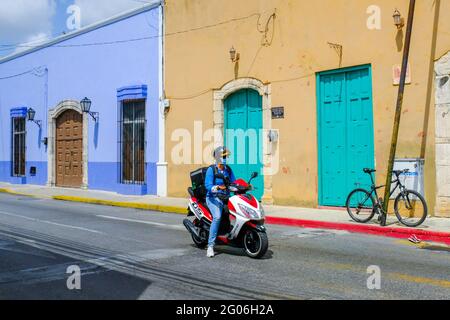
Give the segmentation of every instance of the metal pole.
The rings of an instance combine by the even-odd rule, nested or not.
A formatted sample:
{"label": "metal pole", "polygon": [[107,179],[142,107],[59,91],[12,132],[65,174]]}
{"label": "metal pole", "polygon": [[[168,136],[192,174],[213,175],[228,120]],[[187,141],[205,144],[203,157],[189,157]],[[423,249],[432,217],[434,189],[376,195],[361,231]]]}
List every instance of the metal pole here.
{"label": "metal pole", "polygon": [[399,88],[394,122],[391,146],[386,180],[386,184],[383,207],[385,213],[383,215],[381,222],[382,227],[386,225],[386,217],[388,209],[391,188],[392,174],[396,152],[401,115],[401,112],[403,103],[405,84],[409,57],[411,38],[415,7],[415,0],[410,0],[409,12],[408,17],[404,48],[402,66]]}

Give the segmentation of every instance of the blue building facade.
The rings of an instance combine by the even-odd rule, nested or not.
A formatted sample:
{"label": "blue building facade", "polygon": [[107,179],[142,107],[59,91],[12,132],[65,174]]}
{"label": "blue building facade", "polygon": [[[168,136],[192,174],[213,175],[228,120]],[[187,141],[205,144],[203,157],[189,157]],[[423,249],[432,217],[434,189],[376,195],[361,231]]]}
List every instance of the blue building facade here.
{"label": "blue building facade", "polygon": [[[158,185],[164,187],[165,172],[158,169],[158,165],[164,165],[160,159],[163,148],[160,137],[164,120],[161,114],[162,80],[162,28],[163,10],[159,2],[55,39],[48,43],[0,60],[0,181],[15,184],[31,184],[94,189],[118,192],[124,194],[164,194],[165,190],[158,190]],[[82,101],[86,96],[91,103],[90,113],[83,109]]]}

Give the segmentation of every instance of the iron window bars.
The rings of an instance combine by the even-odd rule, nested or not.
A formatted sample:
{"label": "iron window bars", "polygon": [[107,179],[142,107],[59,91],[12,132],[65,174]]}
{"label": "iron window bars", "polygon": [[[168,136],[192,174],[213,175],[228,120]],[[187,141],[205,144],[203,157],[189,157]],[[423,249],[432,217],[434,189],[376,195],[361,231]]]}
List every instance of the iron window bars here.
{"label": "iron window bars", "polygon": [[12,165],[11,171],[12,176],[17,177],[21,177],[25,176],[25,167],[26,161],[25,157],[26,153],[26,121],[25,117],[13,117],[12,120],[12,141],[11,145]]}
{"label": "iron window bars", "polygon": [[145,103],[145,99],[137,100],[125,100],[120,103],[119,122],[119,155],[120,159],[119,182],[125,184],[136,184],[141,185],[145,184],[146,177],[145,162],[146,139],[145,130],[146,126]]}

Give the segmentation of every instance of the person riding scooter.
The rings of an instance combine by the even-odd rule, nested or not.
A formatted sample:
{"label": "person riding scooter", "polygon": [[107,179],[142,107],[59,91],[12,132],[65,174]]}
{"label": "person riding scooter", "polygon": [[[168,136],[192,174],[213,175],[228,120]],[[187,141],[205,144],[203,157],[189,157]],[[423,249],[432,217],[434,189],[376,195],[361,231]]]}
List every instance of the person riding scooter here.
{"label": "person riding scooter", "polygon": [[205,186],[207,191],[206,200],[207,205],[213,217],[209,235],[207,254],[207,257],[214,257],[214,248],[220,225],[222,213],[224,208],[223,196],[230,195],[225,185],[225,181],[221,177],[217,177],[217,175],[222,175],[232,183],[236,180],[233,171],[226,163],[231,152],[225,147],[220,147],[214,150],[213,156],[215,160],[215,165],[210,167],[209,168],[206,173],[205,182]]}

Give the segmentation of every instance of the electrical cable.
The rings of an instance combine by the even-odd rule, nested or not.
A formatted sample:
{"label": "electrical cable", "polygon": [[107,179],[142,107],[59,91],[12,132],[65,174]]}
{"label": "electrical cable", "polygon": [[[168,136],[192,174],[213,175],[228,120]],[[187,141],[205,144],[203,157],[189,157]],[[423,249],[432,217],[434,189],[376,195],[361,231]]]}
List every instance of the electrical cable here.
{"label": "electrical cable", "polygon": [[[207,89],[205,90],[194,94],[177,97],[175,96],[167,96],[167,99],[172,100],[188,100],[196,98],[205,94],[213,91],[217,89]],[[290,82],[305,79],[310,77],[315,76],[315,73],[311,73],[300,76],[291,78],[276,80],[270,81],[267,83],[272,84],[277,83]]]}
{"label": "electrical cable", "polygon": [[[101,42],[85,43],[81,44],[53,45],[49,46],[50,49],[54,47],[58,48],[81,47],[96,46],[117,44],[133,42],[145,40],[153,39],[161,37],[160,35],[155,35],[153,36],[149,36],[131,39],[117,40]],[[259,12],[244,17],[236,18],[227,20],[217,23],[209,25],[174,32],[165,34],[164,37],[173,36],[206,29],[212,28],[226,24],[234,22],[248,19],[256,16],[260,16]],[[18,48],[22,47],[27,48],[36,48],[42,45],[37,45],[13,44],[0,44],[0,47],[13,47]]]}
{"label": "electrical cable", "polygon": [[13,78],[21,76],[32,73],[33,74],[36,76],[41,77],[45,74],[42,70],[42,68],[45,68],[45,66],[40,66],[17,74],[11,75],[4,77],[0,77],[0,80],[4,80]]}

